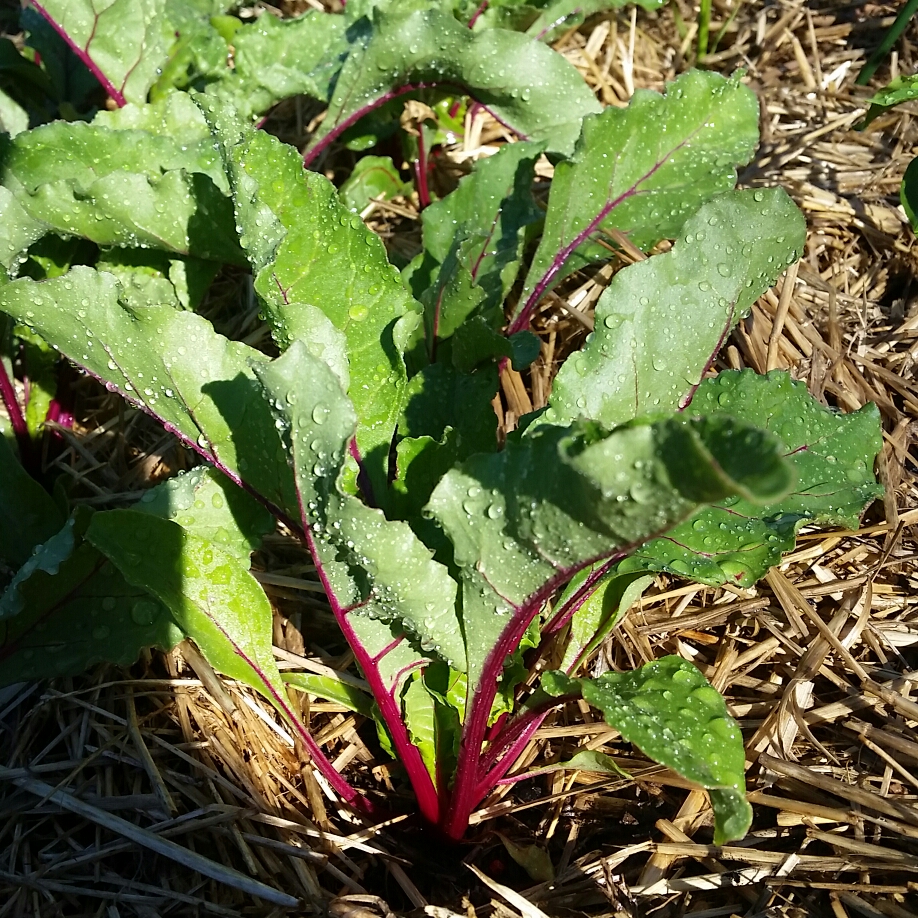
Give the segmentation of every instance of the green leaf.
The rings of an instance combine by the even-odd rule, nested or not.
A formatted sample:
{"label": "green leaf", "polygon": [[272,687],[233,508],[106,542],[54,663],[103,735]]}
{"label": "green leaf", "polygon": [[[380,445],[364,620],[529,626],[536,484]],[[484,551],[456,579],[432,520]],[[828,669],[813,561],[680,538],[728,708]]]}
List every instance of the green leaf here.
{"label": "green leaf", "polygon": [[379,630],[378,624],[395,623],[415,636],[423,648],[435,651],[460,669],[465,655],[455,619],[455,584],[444,567],[434,562],[428,549],[417,538],[406,523],[387,520],[382,512],[341,491],[339,484],[355,422],[355,412],[327,364],[311,355],[301,342],[296,342],[278,359],[256,370],[281,420],[288,426],[300,507],[314,557],[332,601],[355,631],[366,621],[374,625],[357,636],[383,642],[377,651],[393,643],[393,633]]}
{"label": "green leaf", "polygon": [[296,508],[292,477],[274,420],[250,366],[268,361],[259,351],[216,334],[204,318],[166,306],[146,306],[136,309],[121,301],[121,289],[114,276],[78,266],[62,277],[39,282],[23,278],[0,288],[0,308],[31,328],[70,359],[158,419],[170,431],[236,480],[243,479],[263,498],[287,512]]}
{"label": "green leaf", "polygon": [[543,426],[527,439],[509,443],[502,453],[474,456],[442,477],[427,508],[453,542],[462,584],[462,620],[470,684],[478,682],[486,658],[512,617],[530,608],[584,566],[630,548],[691,515],[702,504],[742,491],[766,501],[791,487],[788,471],[778,452],[779,445],[770,435],[722,418],[712,421],[693,421],[676,418],[627,425],[608,433],[596,424],[578,423],[569,428]]}
{"label": "green leaf", "polygon": [[328,675],[303,672],[283,672],[282,677],[285,684],[299,690],[337,703],[354,712],[369,718],[373,716],[374,703],[371,696],[351,683]]}
{"label": "green leaf", "polygon": [[918,98],[918,74],[906,76],[900,76],[878,91],[868,100],[869,108],[867,115],[861,127],[865,127],[879,115],[893,107],[907,101]]}
{"label": "green leaf", "polygon": [[402,285],[398,272],[389,264],[381,240],[339,201],[335,187],[322,176],[304,171],[296,149],[245,126],[226,108],[201,98],[224,153],[233,188],[237,223],[242,229],[242,243],[251,262],[256,288],[281,349],[300,338],[308,344],[314,339],[315,305],[344,336],[350,377],[349,394],[358,414],[357,442],[378,501],[386,493],[389,445],[401,410],[407,376],[402,355],[410,332],[419,320],[419,308]]}
{"label": "green leaf", "polygon": [[373,34],[365,48],[352,51],[341,69],[325,120],[310,142],[309,150],[316,151],[362,115],[415,84],[439,85],[454,93],[457,83],[524,139],[547,141],[549,151],[567,155],[573,148],[583,116],[599,111],[599,105],[578,73],[565,59],[540,43],[513,32],[494,29],[475,34],[447,14],[433,9],[405,14],[400,12],[375,11]]}
{"label": "green leaf", "polygon": [[722,697],[693,665],[678,657],[669,656],[645,665],[631,673],[608,673],[596,679],[571,679],[558,672],[545,673],[541,686],[552,695],[581,694],[585,700],[600,710],[608,723],[620,731],[624,739],[635,744],[649,757],[709,791],[715,817],[715,845],[742,838],[751,824],[752,811],[745,798],[745,761],[742,736],[738,726],[729,714]]}
{"label": "green leaf", "polygon": [[471,374],[461,372],[451,364],[437,363],[429,365],[408,383],[406,403],[399,424],[399,433],[405,437],[397,445],[397,474],[392,486],[391,512],[397,517],[408,521],[428,546],[443,549],[443,541],[435,525],[422,517],[422,511],[439,479],[459,461],[477,452],[494,452],[497,446],[497,420],[491,402],[499,387],[496,366],[484,367]]}
{"label": "green leaf", "polygon": [[133,510],[176,522],[188,533],[212,543],[231,556],[241,565],[248,569],[251,555],[260,545],[264,535],[274,530],[275,522],[268,510],[224,475],[211,468],[200,466],[166,481],[145,493]]}
{"label": "green leaf", "polygon": [[758,142],[758,106],[754,94],[735,77],[728,80],[713,72],[692,70],[668,85],[666,95],[638,89],[626,109],[609,107],[600,114],[586,118],[573,158],[557,165],[551,187],[544,232],[520,296],[521,314],[527,315],[546,291],[566,274],[587,262],[577,252],[597,231],[617,229],[642,249],[680,232],[684,221],[712,196],[733,188],[736,181],[736,167],[749,161]]}
{"label": "green leaf", "polygon": [[878,410],[872,403],[851,414],[842,415],[823,407],[810,396],[802,382],[793,382],[787,374],[776,370],[763,377],[750,370],[739,372],[729,371],[701,383],[689,410],[712,417],[729,415],[770,432],[784,444],[783,450],[797,480],[792,492],[782,499],[757,507],[740,497],[718,502],[661,537],[643,546],[617,567],[623,572],[634,570],[664,571],[712,585],[751,586],[795,544],[795,534],[802,526],[813,524],[856,528],[863,509],[883,492],[873,473],[874,458],[883,445]]}
{"label": "green leaf", "polygon": [[131,510],[116,510],[94,515],[85,537],[116,566],[129,583],[148,591],[167,607],[183,633],[193,639],[216,671],[253,687],[289,719],[290,711],[272,651],[272,609],[264,591],[237,556],[184,529],[178,523]]}
{"label": "green leaf", "polygon": [[47,226],[30,216],[9,189],[0,184],[0,263],[6,270],[3,274],[12,274],[25,259],[25,251],[47,232]]}
{"label": "green leaf", "polygon": [[29,117],[27,111],[8,94],[0,89],[0,131],[8,134],[13,137],[28,129]]}
{"label": "green leaf", "polygon": [[[47,232],[81,236],[104,246],[147,247],[224,262],[245,263],[235,233],[231,205],[225,196],[226,182],[217,153],[188,113],[189,102],[176,93],[148,112],[134,110],[99,116],[96,124],[57,122],[20,134],[8,143],[2,167],[2,181],[31,222],[24,221],[19,209],[0,201],[10,211],[19,235],[29,242],[38,237],[36,225]],[[181,140],[170,137],[167,130],[188,134]]]}
{"label": "green leaf", "polygon": [[21,344],[21,358],[25,375],[29,382],[25,418],[30,435],[34,438],[40,436],[51,403],[57,390],[59,355],[38,337],[20,326],[15,333]]}
{"label": "green leaf", "polygon": [[549,883],[554,881],[555,874],[550,856],[547,851],[535,844],[527,845],[520,845],[500,833],[496,833],[510,856],[519,866],[523,868],[532,880],[539,883]]}
{"label": "green leaf", "polygon": [[[95,663],[108,662],[125,666],[134,663],[143,647],[155,646],[170,650],[182,637],[165,608],[143,589],[129,584],[98,551],[75,535],[71,519],[60,533],[42,546],[45,563],[35,568],[16,585],[16,613],[0,622],[0,683],[5,684],[29,679],[76,675]],[[9,589],[0,601],[2,607],[10,594]]]}
{"label": "green leaf", "polygon": [[405,724],[413,744],[419,749],[422,760],[432,779],[436,781],[439,766],[443,764],[438,757],[437,701],[427,690],[420,674],[414,673],[409,679],[402,693],[402,707]]}
{"label": "green leaf", "polygon": [[[532,5],[540,10],[538,17],[527,27],[526,33],[543,41],[551,42],[559,38],[561,34],[580,25],[588,17],[601,11],[620,8],[628,4],[632,0],[551,0],[551,3],[539,2]],[[635,0],[635,4],[646,10],[654,10],[662,7],[667,0]]]}
{"label": "green leaf", "polygon": [[174,39],[174,28],[165,16],[166,0],[113,0],[107,3],[89,0],[44,0],[33,4],[53,25],[99,80],[119,106],[127,102],[145,102],[150,87],[156,79]]}
{"label": "green leaf", "polygon": [[64,520],[53,499],[23,468],[15,456],[5,437],[0,436],[0,562],[14,570],[26,563],[35,548],[45,542],[61,529]]}
{"label": "green leaf", "polygon": [[141,557],[149,568],[167,572],[175,559],[147,535],[146,522],[173,525],[176,519],[198,538],[203,537],[244,571],[262,534],[273,526],[273,520],[254,500],[214,470],[201,467],[151,489],[133,510],[89,513],[83,509],[35,552],[0,599],[0,668],[4,681],[76,674],[95,662],[108,661],[122,666],[134,662],[143,646],[173,647],[182,637],[164,605],[151,595],[150,583],[128,582],[98,549],[82,540],[87,526],[105,527],[111,514],[126,514],[139,525],[119,530],[121,557],[139,565]]}
{"label": "green leaf", "polygon": [[185,0],[166,0],[166,15],[172,27],[175,39],[170,48],[167,60],[163,62],[155,82],[150,89],[150,100],[157,101],[175,88],[183,89],[219,80],[232,74],[229,65],[231,36],[234,22],[237,29],[241,22],[233,17],[213,15],[214,11],[222,13],[227,5]]}
{"label": "green leaf", "polygon": [[611,757],[594,750],[581,750],[569,759],[538,769],[538,773],[562,770],[575,770],[614,775],[627,779],[631,779],[631,775],[623,769],[619,767]]}
{"label": "green leaf", "polygon": [[[638,573],[623,574],[614,569],[601,577],[588,597],[573,614],[570,625],[570,634],[560,667],[565,672],[571,672],[598,647],[621,620],[629,609],[653,582],[653,577]],[[587,568],[572,581],[559,601],[558,608],[563,606],[566,598],[572,596],[586,579]]]}
{"label": "green leaf", "polygon": [[147,306],[168,305],[183,309],[193,310],[200,304],[220,268],[219,263],[193,258],[170,257],[167,253],[136,249],[109,249],[95,263],[95,269],[114,275],[121,285],[123,302],[135,309]]}
{"label": "green leaf", "polygon": [[918,164],[918,159],[913,159],[905,170],[900,191],[900,197],[903,208],[912,226],[913,230],[918,231]]}
{"label": "green leaf", "polygon": [[290,19],[279,19],[274,16],[259,16],[255,22],[241,26],[233,35],[234,69],[215,85],[208,88],[208,92],[233,101],[240,113],[247,115],[265,112],[280,100],[298,95],[306,95],[328,102],[336,78],[349,51],[367,41],[369,30],[367,21],[349,23],[346,17],[310,10],[303,15]]}
{"label": "green leaf", "polygon": [[339,190],[340,198],[349,211],[359,214],[375,199],[388,200],[397,196],[410,193],[412,185],[403,181],[391,158],[386,156],[364,156],[358,161],[348,177]]}
{"label": "green leaf", "polygon": [[42,91],[34,97],[32,103],[43,119],[52,119],[59,116],[74,118],[81,112],[90,110],[98,101],[100,83],[82,60],[72,49],[63,36],[34,7],[33,3],[20,9],[19,22],[25,36],[25,54],[40,61],[40,71],[45,78],[40,85]]}
{"label": "green leaf", "polygon": [[802,214],[782,189],[731,192],[712,199],[687,221],[673,249],[619,271],[600,298],[595,309],[595,330],[581,350],[570,357],[556,377],[544,422],[563,424],[580,415],[613,426],[649,412],[675,410],[689,398],[735,324],[802,249],[806,230]]}
{"label": "green leaf", "polygon": [[501,307],[516,278],[525,238],[525,230],[542,219],[543,215],[534,202],[531,189],[536,162],[545,147],[544,143],[517,143],[504,145],[497,154],[478,160],[472,173],[461,180],[457,188],[444,198],[425,209],[422,215],[424,248],[442,265],[446,261],[452,247],[458,242],[457,260],[467,271],[470,279],[485,291],[487,306]]}

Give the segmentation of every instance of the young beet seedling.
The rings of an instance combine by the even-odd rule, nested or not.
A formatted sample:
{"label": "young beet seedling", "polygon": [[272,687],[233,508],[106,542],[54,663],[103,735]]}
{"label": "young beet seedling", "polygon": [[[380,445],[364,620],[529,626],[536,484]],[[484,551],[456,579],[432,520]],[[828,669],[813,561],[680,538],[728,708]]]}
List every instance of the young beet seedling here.
{"label": "young beet seedling", "polygon": [[[12,237],[28,241],[51,231],[80,234],[110,248],[97,261],[45,279],[18,278],[0,288],[0,310],[162,424],[217,471],[196,470],[158,487],[134,508],[64,515],[37,485],[22,489],[21,517],[37,521],[2,559],[15,574],[0,601],[4,680],[75,671],[98,659],[132,660],[140,647],[193,639],[216,669],[261,691],[301,737],[333,790],[356,807],[369,805],[323,755],[293,711],[271,651],[271,604],[248,570],[250,552],[274,517],[306,540],[331,608],[368,688],[293,673],[287,684],[343,701],[378,721],[381,737],[403,766],[424,818],[451,839],[462,838],[474,810],[509,774],[548,712],[580,696],[647,754],[710,792],[717,843],[743,836],[752,816],[744,795],[742,738],[721,697],[688,661],[668,656],[630,673],[581,678],[579,667],[657,571],[712,584],[751,585],[790,548],[802,524],[852,525],[879,491],[871,467],[881,439],[875,407],[843,417],[823,408],[784,373],[708,372],[732,328],[802,249],[804,228],[800,213],[780,189],[735,191],[736,167],[751,158],[757,141],[757,104],[739,80],[691,71],[659,94],[639,91],[628,108],[578,114],[575,129],[518,104],[542,133],[480,161],[454,192],[423,211],[423,250],[401,275],[389,264],[384,248],[323,177],[303,169],[300,152],[251,127],[227,93],[181,94],[99,115],[92,124],[53,124],[18,135],[9,145],[2,189]],[[673,238],[673,248],[619,271],[596,304],[594,333],[560,370],[546,409],[526,416],[500,450],[492,403],[505,362],[523,370],[539,352],[529,321],[544,295],[569,274],[607,256],[598,238],[614,229],[643,249]],[[136,252],[141,246],[173,259],[163,278],[191,277],[204,261],[246,263],[280,356],[275,358],[218,334],[175,280],[170,301]],[[428,11],[385,19],[384,26],[417,37],[418,56],[439,20]],[[537,161],[548,149],[555,173],[544,214],[531,195]],[[372,38],[344,63],[336,91],[358,77]],[[446,26],[444,56],[464,59],[471,41]],[[527,695],[531,658],[554,661]],[[0,509],[14,500],[2,476]]]}

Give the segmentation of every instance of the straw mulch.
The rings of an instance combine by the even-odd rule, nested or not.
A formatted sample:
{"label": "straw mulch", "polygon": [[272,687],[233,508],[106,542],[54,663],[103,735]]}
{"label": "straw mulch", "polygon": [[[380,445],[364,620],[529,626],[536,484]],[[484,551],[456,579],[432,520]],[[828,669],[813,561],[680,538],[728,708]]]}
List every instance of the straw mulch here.
{"label": "straw mulch", "polygon": [[[713,847],[706,796],[646,760],[588,709],[571,706],[544,725],[521,766],[527,770],[592,748],[611,755],[632,777],[556,772],[500,789],[475,817],[466,847],[441,848],[408,819],[363,826],[337,807],[270,708],[246,688],[220,680],[192,646],[148,655],[128,672],[102,667],[82,677],[0,691],[0,918],[7,915],[280,915],[286,911],[357,917],[391,914],[673,916],[912,916],[918,913],[918,679],[916,431],[918,427],[918,294],[914,238],[898,205],[898,185],[918,139],[918,107],[905,106],[857,132],[869,92],[852,84],[864,59],[892,21],[896,5],[781,0],[742,4],[707,64],[726,73],[743,66],[761,99],[763,147],[742,182],[785,185],[806,214],[810,230],[802,261],[757,304],[724,351],[722,366],[788,369],[826,403],[850,411],[872,400],[882,411],[886,442],[877,469],[888,490],[856,532],[806,532],[792,554],[753,590],[713,590],[662,577],[610,640],[596,666],[628,668],[669,652],[693,660],[723,693],[745,734],[754,825],[744,842]],[[79,481],[79,496],[96,507],[124,502],[191,459],[151,422],[82,379],[79,420],[54,466]],[[558,44],[607,104],[622,105],[636,87],[658,88],[692,62],[696,13],[683,0],[652,16],[627,10],[593,19]],[[255,564],[277,611],[274,637],[281,666],[322,672],[326,666],[357,675],[335,632],[305,550],[281,532],[268,539]],[[501,409],[508,429],[524,412],[543,405],[559,362],[590,329],[592,306],[617,263],[591,279],[576,277],[546,300],[536,322],[544,347],[530,374],[505,376]],[[353,781],[398,806],[403,784],[365,723],[332,704],[300,697],[303,715],[320,744]],[[395,251],[410,255],[418,247],[417,201],[401,199],[364,215]],[[449,155],[452,171],[505,140],[495,123],[479,118]],[[913,23],[877,80],[916,70],[918,32]],[[226,276],[211,293],[211,313],[220,320],[239,296],[239,279]],[[275,116],[273,127],[287,139],[303,129],[305,108],[292,103]],[[254,342],[261,334],[253,310],[232,332]],[[732,12],[728,2],[715,2],[713,35]],[[533,880],[511,855],[528,861]]]}

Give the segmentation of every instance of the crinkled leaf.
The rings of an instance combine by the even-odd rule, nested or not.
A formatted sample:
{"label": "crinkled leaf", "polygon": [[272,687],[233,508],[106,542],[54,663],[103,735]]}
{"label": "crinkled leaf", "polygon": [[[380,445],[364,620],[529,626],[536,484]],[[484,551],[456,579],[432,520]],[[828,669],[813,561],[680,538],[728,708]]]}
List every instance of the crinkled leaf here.
{"label": "crinkled leaf", "polygon": [[167,0],[44,0],[32,4],[52,25],[95,76],[119,106],[127,102],[144,102],[174,40],[174,28],[165,15]]}
{"label": "crinkled leaf", "polygon": [[166,15],[173,31],[174,37],[167,58],[159,69],[156,80],[150,88],[150,99],[155,101],[175,88],[182,89],[221,79],[232,73],[229,66],[230,42],[234,29],[238,30],[241,22],[233,17],[219,15],[231,4],[211,3],[206,0],[166,0]]}
{"label": "crinkled leaf", "polygon": [[0,562],[15,570],[27,562],[34,548],[45,542],[61,529],[64,521],[53,499],[22,467],[5,438],[0,435]]}
{"label": "crinkled leaf", "polygon": [[113,111],[98,111],[93,120],[93,125],[113,131],[142,131],[159,137],[181,142],[188,162],[210,176],[225,191],[228,187],[223,174],[218,154],[213,150],[209,127],[199,108],[186,93],[172,92],[148,104],[129,104]]}
{"label": "crinkled leaf", "polygon": [[407,376],[402,354],[411,328],[419,321],[418,306],[403,287],[397,271],[389,264],[381,240],[339,201],[335,187],[323,177],[303,170],[297,151],[262,132],[256,132],[241,124],[227,108],[202,98],[231,174],[237,221],[242,230],[242,242],[251,262],[255,283],[278,344],[283,348],[298,338],[311,344],[314,307],[318,307],[345,338],[350,377],[349,393],[358,417],[357,441],[378,499],[385,497],[389,446],[401,409]]}
{"label": "crinkled leaf", "polygon": [[491,402],[498,390],[498,375],[494,367],[485,367],[473,373],[463,373],[448,364],[432,364],[411,379],[407,389],[407,396],[398,427],[400,434],[409,437],[429,436],[440,441],[448,428],[456,430],[460,438],[456,458],[462,458],[474,452],[491,452],[497,448],[497,421]]}
{"label": "crinkled leaf", "polygon": [[[600,579],[591,593],[573,614],[570,624],[570,633],[560,668],[566,672],[570,672],[604,641],[607,636],[641,595],[653,583],[653,578],[638,572],[624,574],[612,569]],[[559,601],[559,608],[564,604],[565,596],[573,594],[586,578],[586,571],[582,571],[572,582]]]}
{"label": "crinkled leaf", "polygon": [[803,525],[816,524],[856,528],[862,511],[884,490],[877,484],[873,471],[874,458],[883,445],[878,410],[872,403],[847,416],[825,408],[811,397],[802,382],[793,382],[787,374],[778,370],[763,376],[747,370],[725,372],[702,383],[692,402],[690,411],[710,415],[729,415],[770,432],[784,444],[784,452],[797,480],[793,490],[783,499],[758,507],[739,497],[719,502],[641,548],[618,566],[621,571],[642,570],[665,571],[712,585],[729,583],[748,588],[795,545],[795,534]]}
{"label": "crinkled leaf", "polygon": [[612,426],[650,412],[675,410],[691,395],[735,324],[802,249],[806,228],[801,213],[782,189],[734,191],[711,200],[687,221],[673,249],[619,271],[600,298],[595,309],[595,330],[582,349],[568,359],[554,382],[544,422],[564,424],[581,415]]}
{"label": "crinkled leaf", "polygon": [[216,670],[257,690],[288,718],[292,716],[272,650],[272,608],[262,588],[235,554],[228,553],[214,543],[191,533],[177,523],[132,510],[117,510],[95,515],[85,537],[115,565],[129,583],[148,591],[167,607],[184,634],[192,638]]}
{"label": "crinkled leaf", "polygon": [[39,240],[48,230],[46,225],[30,216],[9,189],[0,184],[0,264],[7,270],[3,273],[13,273],[25,259],[25,253],[29,246]]}
{"label": "crinkled leaf", "polygon": [[645,665],[630,673],[608,673],[595,679],[571,679],[560,673],[546,673],[542,680],[542,688],[554,695],[578,694],[601,711],[607,722],[620,731],[624,739],[637,745],[649,757],[709,791],[715,815],[715,845],[743,838],[751,823],[752,811],[745,798],[745,760],[742,736],[739,727],[729,714],[722,697],[693,665],[678,657],[669,656]]}
{"label": "crinkled leaf", "polygon": [[502,453],[474,456],[446,474],[433,493],[428,509],[452,541],[462,584],[462,621],[471,684],[476,683],[498,637],[516,614],[534,613],[548,593],[586,565],[633,547],[694,513],[698,506],[742,491],[764,502],[787,492],[791,483],[788,468],[778,454],[779,445],[770,435],[726,419],[692,421],[678,418],[629,425],[608,433],[597,424],[577,423],[570,428],[542,427],[532,437],[510,443]]}
{"label": "crinkled leaf", "polygon": [[399,433],[404,437],[397,445],[396,479],[393,483],[392,511],[398,518],[410,521],[415,530],[430,547],[443,547],[436,526],[430,521],[422,518],[421,512],[440,478],[459,461],[477,452],[493,452],[497,445],[497,420],[491,402],[499,387],[496,366],[484,367],[471,374],[461,372],[450,364],[439,363],[430,365],[409,381],[405,406],[399,424]]}
{"label": "crinkled leaf", "polygon": [[[327,364],[311,355],[301,342],[296,342],[278,359],[256,370],[281,417],[288,425],[300,505],[316,561],[333,602],[346,613],[347,621],[356,630],[361,621],[392,622],[412,633],[421,643],[461,668],[464,655],[455,615],[455,584],[444,567],[434,562],[428,549],[417,538],[406,523],[387,520],[382,512],[341,491],[338,485],[356,421],[354,410]],[[394,640],[376,628],[372,633],[380,635],[386,642],[370,651],[376,654]]]}
{"label": "crinkled leaf", "polygon": [[513,32],[494,29],[475,34],[447,14],[433,9],[411,13],[376,11],[373,34],[365,48],[352,52],[341,69],[325,120],[310,142],[310,150],[316,150],[366,113],[401,92],[406,86],[435,85],[451,90],[461,87],[524,139],[545,140],[550,151],[567,155],[573,148],[583,116],[599,111],[599,106],[581,77],[565,59],[540,43]]}
{"label": "crinkled leaf", "polygon": [[374,703],[371,696],[353,684],[329,675],[297,671],[299,672],[283,672],[282,677],[285,684],[299,690],[342,705],[349,710],[367,717],[372,717]]}
{"label": "crinkled leaf", "polygon": [[33,329],[74,362],[159,419],[165,427],[235,479],[242,479],[273,505],[291,512],[296,506],[292,478],[275,423],[250,366],[268,360],[259,351],[216,334],[208,321],[190,312],[180,312],[168,306],[147,306],[135,309],[121,301],[121,289],[114,276],[78,266],[62,277],[40,282],[23,278],[0,288],[0,308]]}
{"label": "crinkled leaf", "polygon": [[253,23],[244,25],[233,34],[234,69],[208,91],[232,101],[241,114],[246,115],[264,112],[281,99],[303,94],[324,101],[330,98],[333,86],[348,52],[354,47],[363,46],[369,37],[369,24],[366,20],[349,22],[347,17],[310,10],[300,17],[282,20],[270,15],[262,15]]}
{"label": "crinkled leaf", "polygon": [[[112,129],[104,126],[106,119],[100,116],[98,124],[56,122],[19,135],[8,143],[2,166],[2,180],[15,199],[15,204],[1,202],[14,219],[15,239],[22,237],[27,244],[40,236],[38,230],[85,237],[101,245],[154,248],[224,262],[245,263],[235,234],[231,205],[225,196],[226,182],[217,152],[198,133],[176,141],[166,133],[137,128]],[[186,103],[170,103],[170,96],[153,115],[138,113],[132,118],[107,118],[109,124],[164,122],[178,132],[187,130]],[[29,217],[24,222],[20,209]]]}
{"label": "crinkled leaf", "polygon": [[109,249],[95,264],[95,269],[114,275],[122,286],[122,298],[126,305],[136,308],[153,305],[172,305],[176,308],[194,310],[201,302],[220,268],[217,262],[194,258],[170,257],[167,253],[135,249]]}
{"label": "crinkled leaf", "polygon": [[374,200],[388,200],[394,197],[410,193],[412,185],[403,181],[391,158],[386,156],[364,156],[358,162],[338,191],[343,203],[349,211],[359,214]]}
{"label": "crinkled leaf", "polygon": [[716,73],[695,70],[685,73],[667,87],[666,95],[638,89],[626,109],[610,107],[598,115],[586,118],[574,156],[556,167],[550,193],[544,232],[528,274],[520,300],[520,312],[526,317],[542,295],[567,273],[585,262],[576,253],[597,231],[615,229],[625,233],[634,244],[642,248],[678,234],[684,222],[706,200],[735,186],[736,166],[749,162],[758,141],[758,107],[755,95],[736,78],[726,79]]}

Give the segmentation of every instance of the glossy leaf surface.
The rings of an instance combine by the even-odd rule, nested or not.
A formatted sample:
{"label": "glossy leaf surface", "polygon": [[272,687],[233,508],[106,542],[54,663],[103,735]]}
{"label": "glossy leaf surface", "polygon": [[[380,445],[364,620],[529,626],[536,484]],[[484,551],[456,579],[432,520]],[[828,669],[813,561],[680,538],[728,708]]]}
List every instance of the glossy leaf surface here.
{"label": "glossy leaf surface", "polygon": [[119,106],[129,102],[144,102],[150,87],[156,79],[174,38],[173,29],[165,15],[167,0],[43,0],[32,3],[63,37],[96,77]]}
{"label": "glossy leaf surface", "polygon": [[723,698],[693,665],[678,657],[670,656],[645,665],[630,673],[608,673],[595,679],[571,679],[559,673],[548,673],[543,677],[542,687],[551,694],[581,694],[585,700],[600,710],[608,723],[620,731],[624,739],[635,744],[649,757],[709,791],[715,817],[715,845],[744,837],[751,823],[752,811],[745,798],[743,739],[738,726],[727,711]]}
{"label": "glossy leaf surface", "polygon": [[369,111],[413,86],[438,86],[449,92],[459,87],[488,108],[523,139],[545,140],[550,151],[565,154],[572,150],[584,115],[600,110],[597,102],[576,70],[558,54],[538,42],[514,32],[493,29],[474,34],[448,14],[429,9],[412,13],[376,12],[373,34],[365,49],[351,53],[341,69],[325,120],[310,142],[310,150],[322,149],[328,141]]}
{"label": "glossy leaf surface", "polygon": [[356,630],[363,619],[381,623],[394,622],[412,633],[420,643],[461,667],[464,656],[461,639],[456,627],[455,606],[456,584],[405,523],[387,520],[379,510],[365,506],[358,498],[341,492],[338,486],[356,420],[354,411],[328,365],[311,355],[303,344],[298,341],[281,357],[257,371],[283,421],[288,425],[302,519],[331,599]]}
{"label": "glossy leaf surface", "polygon": [[868,100],[870,106],[863,127],[868,124],[879,115],[893,107],[907,101],[918,98],[918,74],[906,76],[900,76],[878,91]]}
{"label": "glossy leaf surface", "polygon": [[145,535],[146,520],[173,521],[225,551],[243,569],[248,568],[250,553],[260,542],[261,536],[274,526],[270,516],[255,500],[212,469],[200,467],[151,489],[132,511],[102,511],[92,517],[82,511],[37,549],[0,600],[0,658],[3,681],[76,674],[95,662],[107,661],[121,665],[132,664],[143,647],[154,646],[169,649],[183,637],[166,607],[143,582],[127,580],[104,554],[83,539],[87,526],[104,525],[110,513],[127,513],[140,523],[134,529],[121,529],[119,549],[122,558],[144,559],[147,565],[165,570],[176,559]]}
{"label": "glossy leaf surface", "polygon": [[[177,523],[132,510],[117,510],[95,515],[87,531],[87,539],[114,564],[129,583],[148,591],[167,607],[184,634],[192,638],[215,668],[223,674],[252,686],[282,711],[290,711],[271,647],[271,606],[262,588],[237,557],[208,540],[193,534]],[[139,552],[139,541],[147,548]]]}
{"label": "glossy leaf surface", "polygon": [[388,200],[399,195],[410,194],[412,185],[403,181],[393,162],[391,157],[367,155],[359,159],[346,181],[340,186],[339,193],[342,201],[349,211],[359,214],[374,200]]}
{"label": "glossy leaf surface", "polygon": [[793,382],[785,373],[775,371],[763,377],[750,370],[725,372],[701,383],[689,411],[713,416],[728,415],[770,432],[780,440],[797,482],[785,498],[759,507],[740,497],[716,503],[654,541],[643,546],[619,566],[621,571],[637,570],[666,571],[712,585],[731,584],[750,587],[795,544],[795,535],[802,525],[813,524],[856,528],[864,508],[883,492],[873,473],[874,460],[883,443],[877,407],[871,404],[851,414],[842,415],[823,407],[810,396],[802,382]]}
{"label": "glossy leaf surface", "polygon": [[74,362],[159,420],[164,426],[236,480],[242,479],[276,507],[292,511],[296,506],[291,476],[273,418],[250,366],[268,360],[260,352],[216,334],[208,321],[190,312],[179,312],[168,306],[134,308],[122,302],[122,291],[114,276],[78,266],[64,276],[41,282],[21,279],[0,288],[0,308],[32,328]]}
{"label": "glossy leaf surface", "polygon": [[642,248],[679,233],[685,220],[706,200],[735,186],[737,166],[748,162],[758,141],[758,107],[754,94],[735,78],[728,80],[712,72],[689,71],[667,87],[666,95],[638,89],[627,108],[608,108],[601,114],[584,119],[582,133],[572,158],[556,166],[542,238],[530,268],[520,300],[520,316],[527,316],[546,290],[577,265],[576,250],[600,230],[616,229],[627,235],[632,243]]}
{"label": "glossy leaf surface", "polygon": [[[2,166],[2,183],[14,200],[10,202],[5,191],[0,204],[13,220],[14,230],[7,230],[10,249],[21,238],[25,245],[47,232],[83,237],[104,246],[148,247],[225,262],[240,263],[243,259],[234,230],[231,206],[224,193],[227,187],[218,156],[207,135],[187,114],[195,108],[187,98],[176,94],[154,108],[100,115],[95,124],[55,122],[22,134],[8,142]],[[174,140],[169,132],[181,135]]]}
{"label": "glossy leaf surface", "polygon": [[367,457],[375,494],[384,496],[389,445],[401,410],[407,376],[402,355],[410,329],[419,322],[419,307],[406,291],[396,270],[390,266],[381,240],[341,203],[334,187],[325,177],[304,171],[296,149],[240,124],[227,109],[202,100],[211,119],[231,176],[237,220],[255,278],[255,288],[265,306],[277,342],[282,349],[300,338],[322,359],[329,360],[316,334],[316,308],[342,334],[349,370],[349,394],[358,415],[357,445],[362,455]]}
{"label": "glossy leaf surface", "polygon": [[584,566],[633,547],[693,514],[699,505],[742,491],[763,501],[788,491],[791,476],[777,452],[778,444],[767,435],[724,419],[714,422],[670,419],[624,427],[608,433],[596,424],[577,424],[569,429],[546,426],[498,454],[474,456],[446,474],[434,492],[427,509],[451,539],[462,581],[463,625],[471,684],[477,681],[502,632],[516,616],[534,612],[551,591]]}
{"label": "glossy leaf surface", "polygon": [[714,198],[686,222],[672,250],[620,270],[599,299],[595,311],[595,330],[582,349],[571,356],[558,374],[543,421],[564,424],[581,415],[612,426],[645,414],[678,409],[689,399],[735,324],[802,249],[806,229],[801,213],[782,189],[731,192]]}
{"label": "glossy leaf surface", "polygon": [[545,144],[518,143],[505,145],[496,155],[478,161],[473,172],[461,180],[457,189],[422,212],[424,249],[442,266],[455,246],[457,262],[468,272],[469,279],[484,291],[486,306],[499,307],[508,293],[516,277],[524,243],[525,229],[541,220],[543,215],[533,198],[531,189],[536,162]]}

